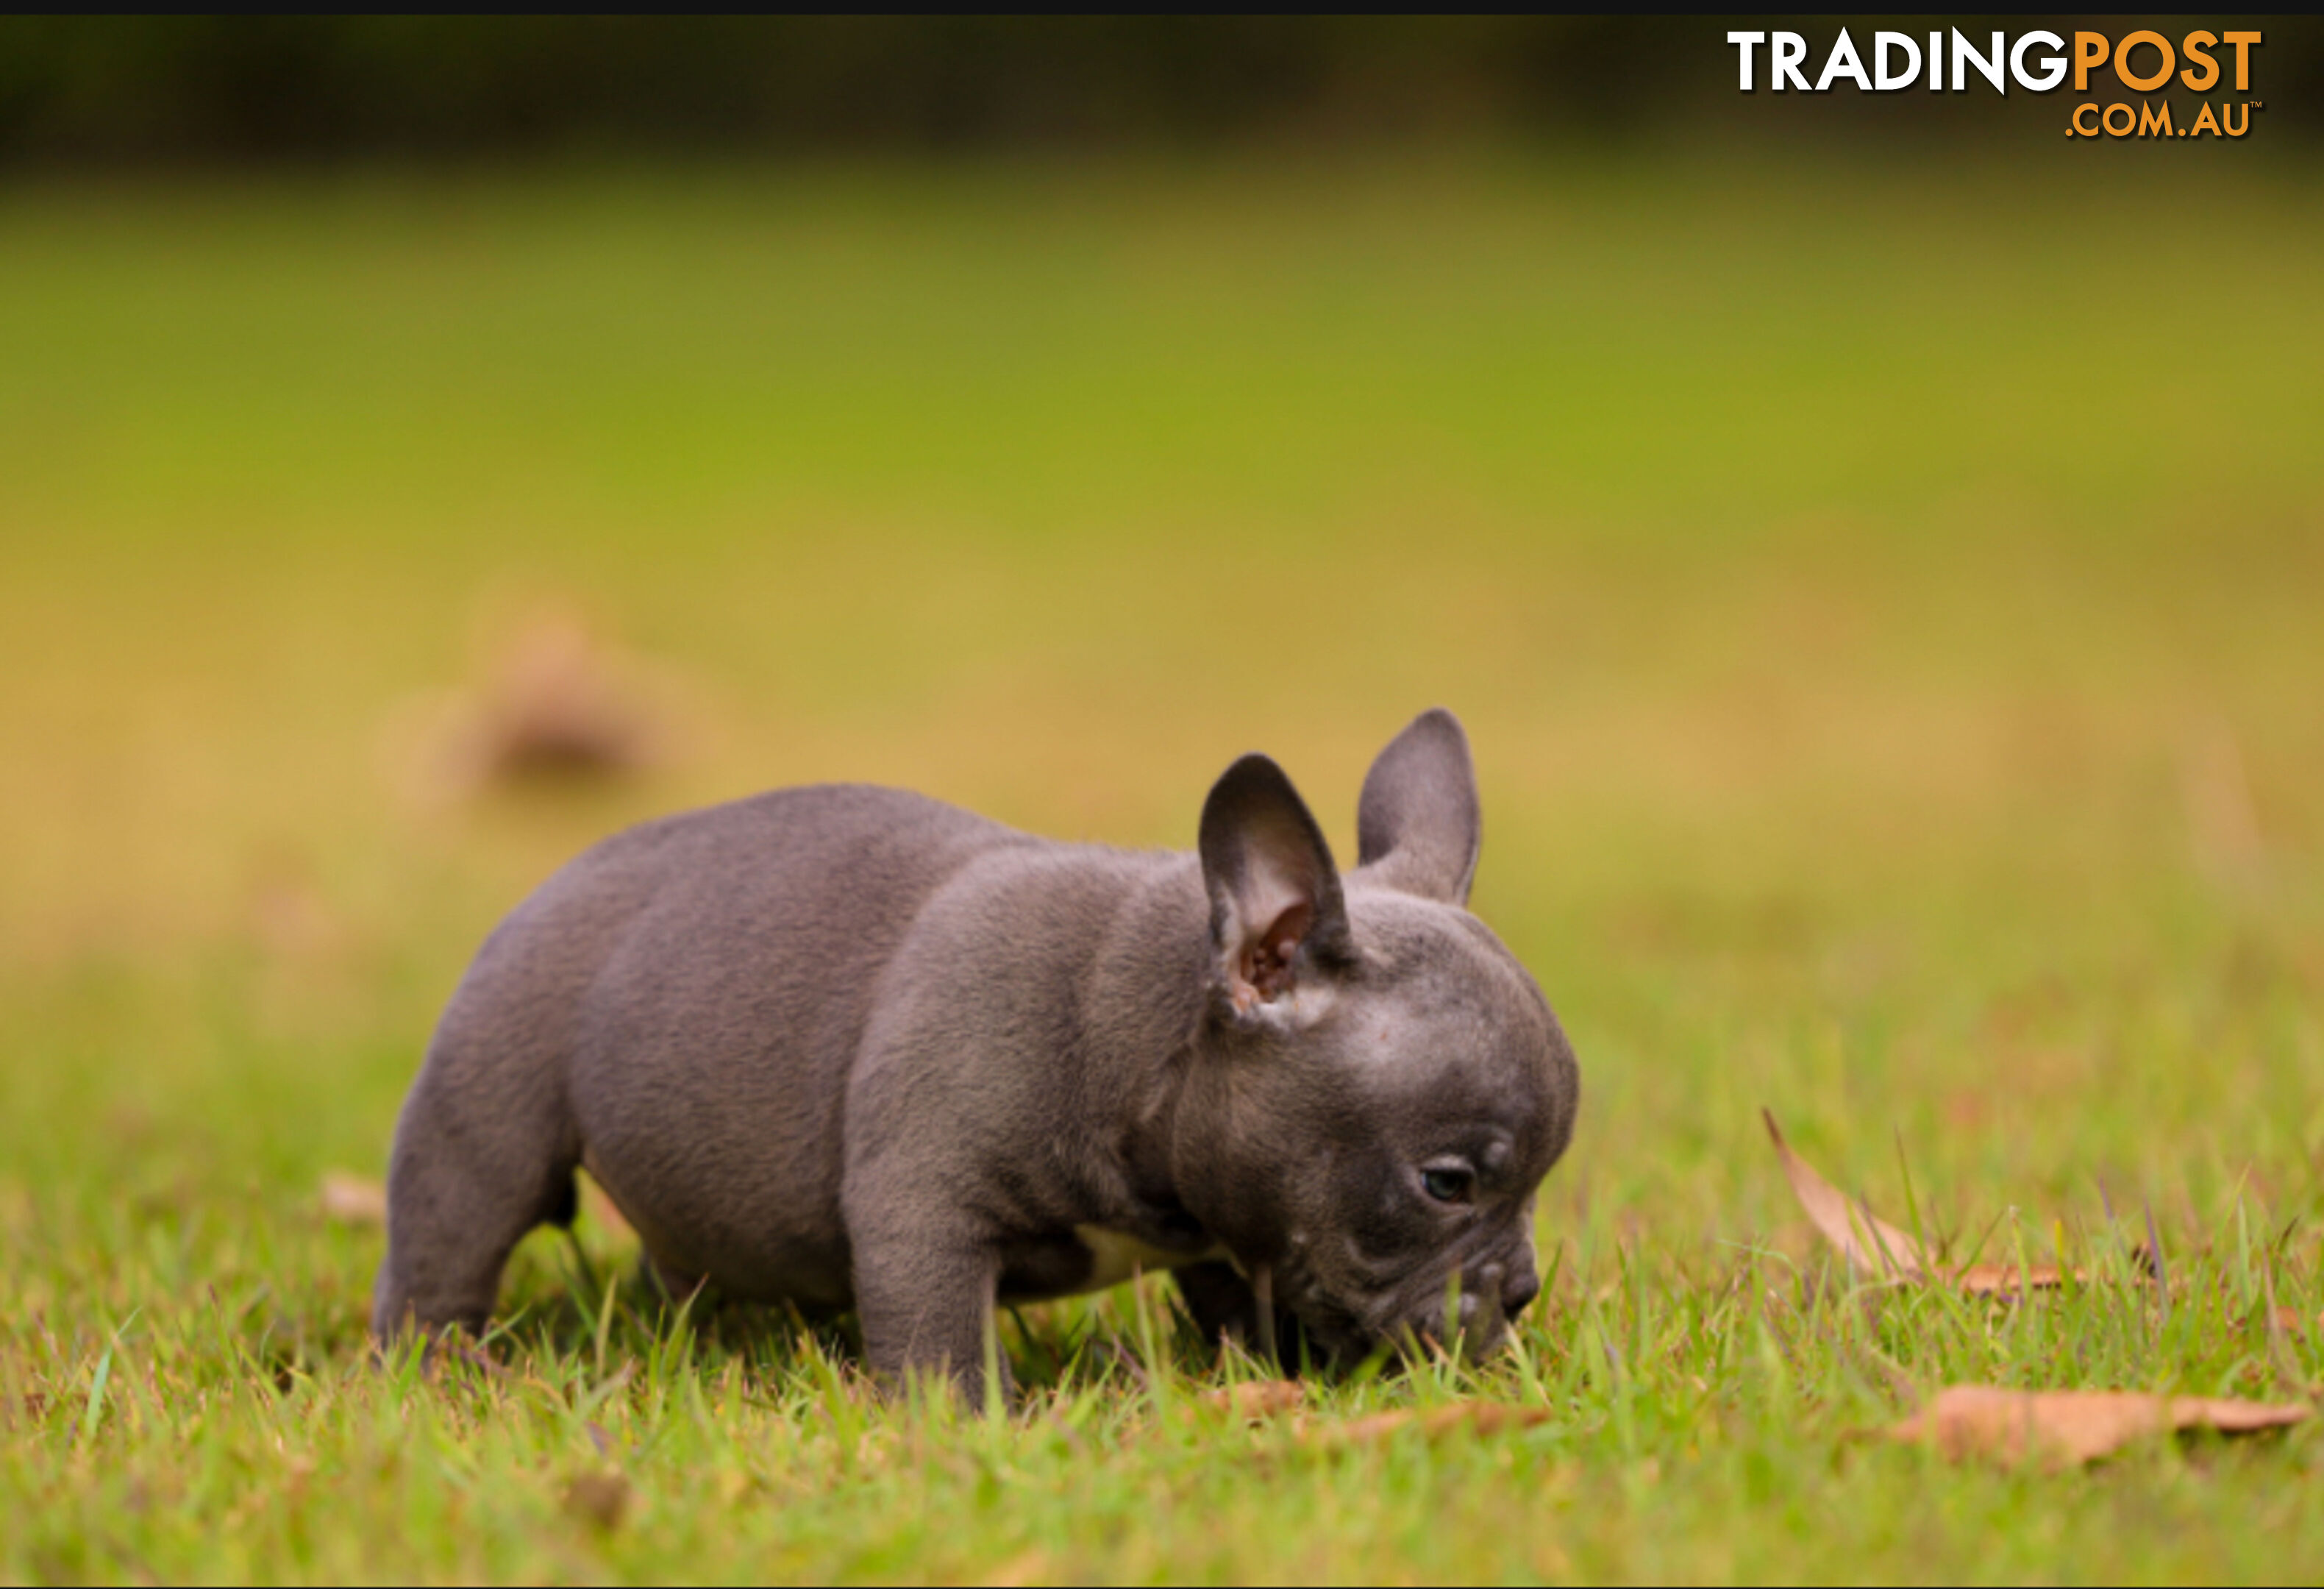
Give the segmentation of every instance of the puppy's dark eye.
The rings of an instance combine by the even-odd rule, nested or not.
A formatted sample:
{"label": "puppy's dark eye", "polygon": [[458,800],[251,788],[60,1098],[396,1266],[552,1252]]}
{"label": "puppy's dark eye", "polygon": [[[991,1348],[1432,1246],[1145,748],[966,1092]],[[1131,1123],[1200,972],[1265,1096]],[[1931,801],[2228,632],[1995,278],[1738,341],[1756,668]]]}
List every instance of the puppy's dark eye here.
{"label": "puppy's dark eye", "polygon": [[1471,1201],[1473,1184],[1473,1174],[1465,1169],[1434,1168],[1424,1170],[1421,1178],[1424,1190],[1434,1199],[1446,1204],[1462,1204]]}

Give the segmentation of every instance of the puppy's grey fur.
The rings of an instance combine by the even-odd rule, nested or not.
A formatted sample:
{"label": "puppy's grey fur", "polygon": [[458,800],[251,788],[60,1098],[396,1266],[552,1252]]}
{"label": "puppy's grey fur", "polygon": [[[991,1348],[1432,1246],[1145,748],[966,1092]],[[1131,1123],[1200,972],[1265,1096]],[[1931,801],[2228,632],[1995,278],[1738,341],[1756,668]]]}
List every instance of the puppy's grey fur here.
{"label": "puppy's grey fur", "polygon": [[1418,717],[1382,752],[1361,790],[1358,867],[1342,879],[1307,808],[1273,761],[1245,755],[1213,787],[1201,817],[1199,854],[1138,853],[1039,840],[918,795],[858,785],[788,790],[632,828],[564,867],[493,933],[451,1001],[399,1121],[389,1183],[389,1250],[375,1288],[374,1331],[484,1327],[510,1250],[530,1227],[571,1220],[576,1167],[586,1167],[635,1227],[666,1282],[823,1312],[856,1308],[874,1370],[941,1372],[978,1395],[993,1302],[1062,1296],[1122,1279],[1130,1262],[1171,1267],[1204,1327],[1265,1338],[1280,1326],[1325,1358],[1446,1328],[1449,1293],[1463,1343],[1485,1351],[1537,1289],[1531,1232],[1534,1191],[1570,1139],[1579,1090],[1572,1053],[1533,979],[1466,907],[1480,824],[1465,734],[1440,709]]}

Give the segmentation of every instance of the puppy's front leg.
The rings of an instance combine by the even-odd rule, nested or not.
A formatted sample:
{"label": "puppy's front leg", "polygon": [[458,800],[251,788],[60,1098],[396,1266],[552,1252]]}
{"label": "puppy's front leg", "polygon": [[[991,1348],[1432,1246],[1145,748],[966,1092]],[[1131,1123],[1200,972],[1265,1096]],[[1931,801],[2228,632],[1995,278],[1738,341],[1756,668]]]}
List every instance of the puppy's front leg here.
{"label": "puppy's front leg", "polygon": [[1296,1317],[1286,1308],[1274,1307],[1271,1333],[1261,1326],[1259,1298],[1250,1285],[1228,1262],[1206,1261],[1178,1268],[1172,1273],[1195,1325],[1208,1340],[1228,1339],[1251,1353],[1263,1354],[1271,1344],[1278,1367],[1295,1374],[1310,1360],[1311,1350]]}
{"label": "puppy's front leg", "polygon": [[[855,1252],[856,1299],[869,1366],[881,1381],[899,1389],[909,1376],[945,1376],[972,1409],[982,1407],[985,1395],[985,1356],[1000,1266],[990,1248],[969,1236],[919,1232],[862,1243]],[[1007,1363],[997,1353],[995,1356],[1004,1399],[1010,1390]]]}

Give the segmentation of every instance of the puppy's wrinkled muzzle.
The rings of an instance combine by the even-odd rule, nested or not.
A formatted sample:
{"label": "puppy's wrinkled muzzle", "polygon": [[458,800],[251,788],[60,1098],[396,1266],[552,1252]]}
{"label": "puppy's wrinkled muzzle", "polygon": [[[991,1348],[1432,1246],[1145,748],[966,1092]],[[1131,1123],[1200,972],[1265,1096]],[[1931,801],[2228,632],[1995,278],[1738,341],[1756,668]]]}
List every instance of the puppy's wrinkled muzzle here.
{"label": "puppy's wrinkled muzzle", "polygon": [[1512,1319],[1536,1298],[1541,1289],[1529,1252],[1479,1264],[1437,1289],[1426,1302],[1406,1293],[1395,1304],[1379,1309],[1376,1335],[1407,1357],[1429,1357],[1449,1350],[1468,1363],[1482,1362],[1507,1343]]}

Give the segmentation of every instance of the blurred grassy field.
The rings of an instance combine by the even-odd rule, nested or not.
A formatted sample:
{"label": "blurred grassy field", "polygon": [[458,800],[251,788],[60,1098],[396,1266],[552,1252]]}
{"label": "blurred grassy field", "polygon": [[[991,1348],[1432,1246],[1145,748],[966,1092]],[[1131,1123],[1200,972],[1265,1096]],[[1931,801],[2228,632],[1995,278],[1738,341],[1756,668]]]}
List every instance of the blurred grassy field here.
{"label": "blurred grassy field", "polygon": [[[42,187],[0,192],[0,1577],[2296,1577],[2324,1565],[2312,1433],[2252,1448],[2144,1448],[2083,1479],[1977,1474],[1846,1441],[1947,1377],[2307,1397],[2324,1372],[2319,1332],[2269,1336],[2264,1292],[2318,1320],[2324,1103],[2324,207],[2305,171],[2143,180],[2070,159],[2043,173],[1695,164],[881,169]],[[1014,1428],[868,1408],[819,1345],[723,1318],[699,1336],[618,1316],[610,1341],[545,1239],[519,1255],[515,1381],[431,1387],[373,1372],[359,1343],[377,1233],[324,1224],[315,1187],[328,1169],[374,1172],[435,1011],[490,922],[565,856],[628,819],[773,785],[838,777],[903,782],[1047,834],[1185,845],[1210,779],[1249,747],[1285,762],[1344,855],[1367,758],[1414,710],[1446,703],[1475,739],[1488,826],[1476,906],[1536,972],[1583,1062],[1582,1132],[1542,1198],[1559,1277],[1490,1389],[1559,1409],[1529,1434],[1347,1455],[1166,1407],[1208,1371],[1132,1295],[1033,1315],[1010,1342],[1037,1388],[1067,1341],[1103,1342]],[[608,788],[413,798],[414,725],[543,605],[576,607],[665,682],[682,755]],[[2169,1309],[2127,1281],[2013,1310],[1858,1297],[1812,1249],[1755,1120],[1765,1102],[1834,1178],[1902,1215],[1900,1150],[1935,1225],[2117,1270],[2151,1214],[2186,1289]],[[560,1509],[567,1484],[611,1461],[634,1491],[611,1531]],[[1339,1392],[1358,1408],[1455,1393],[1427,1377]]]}

